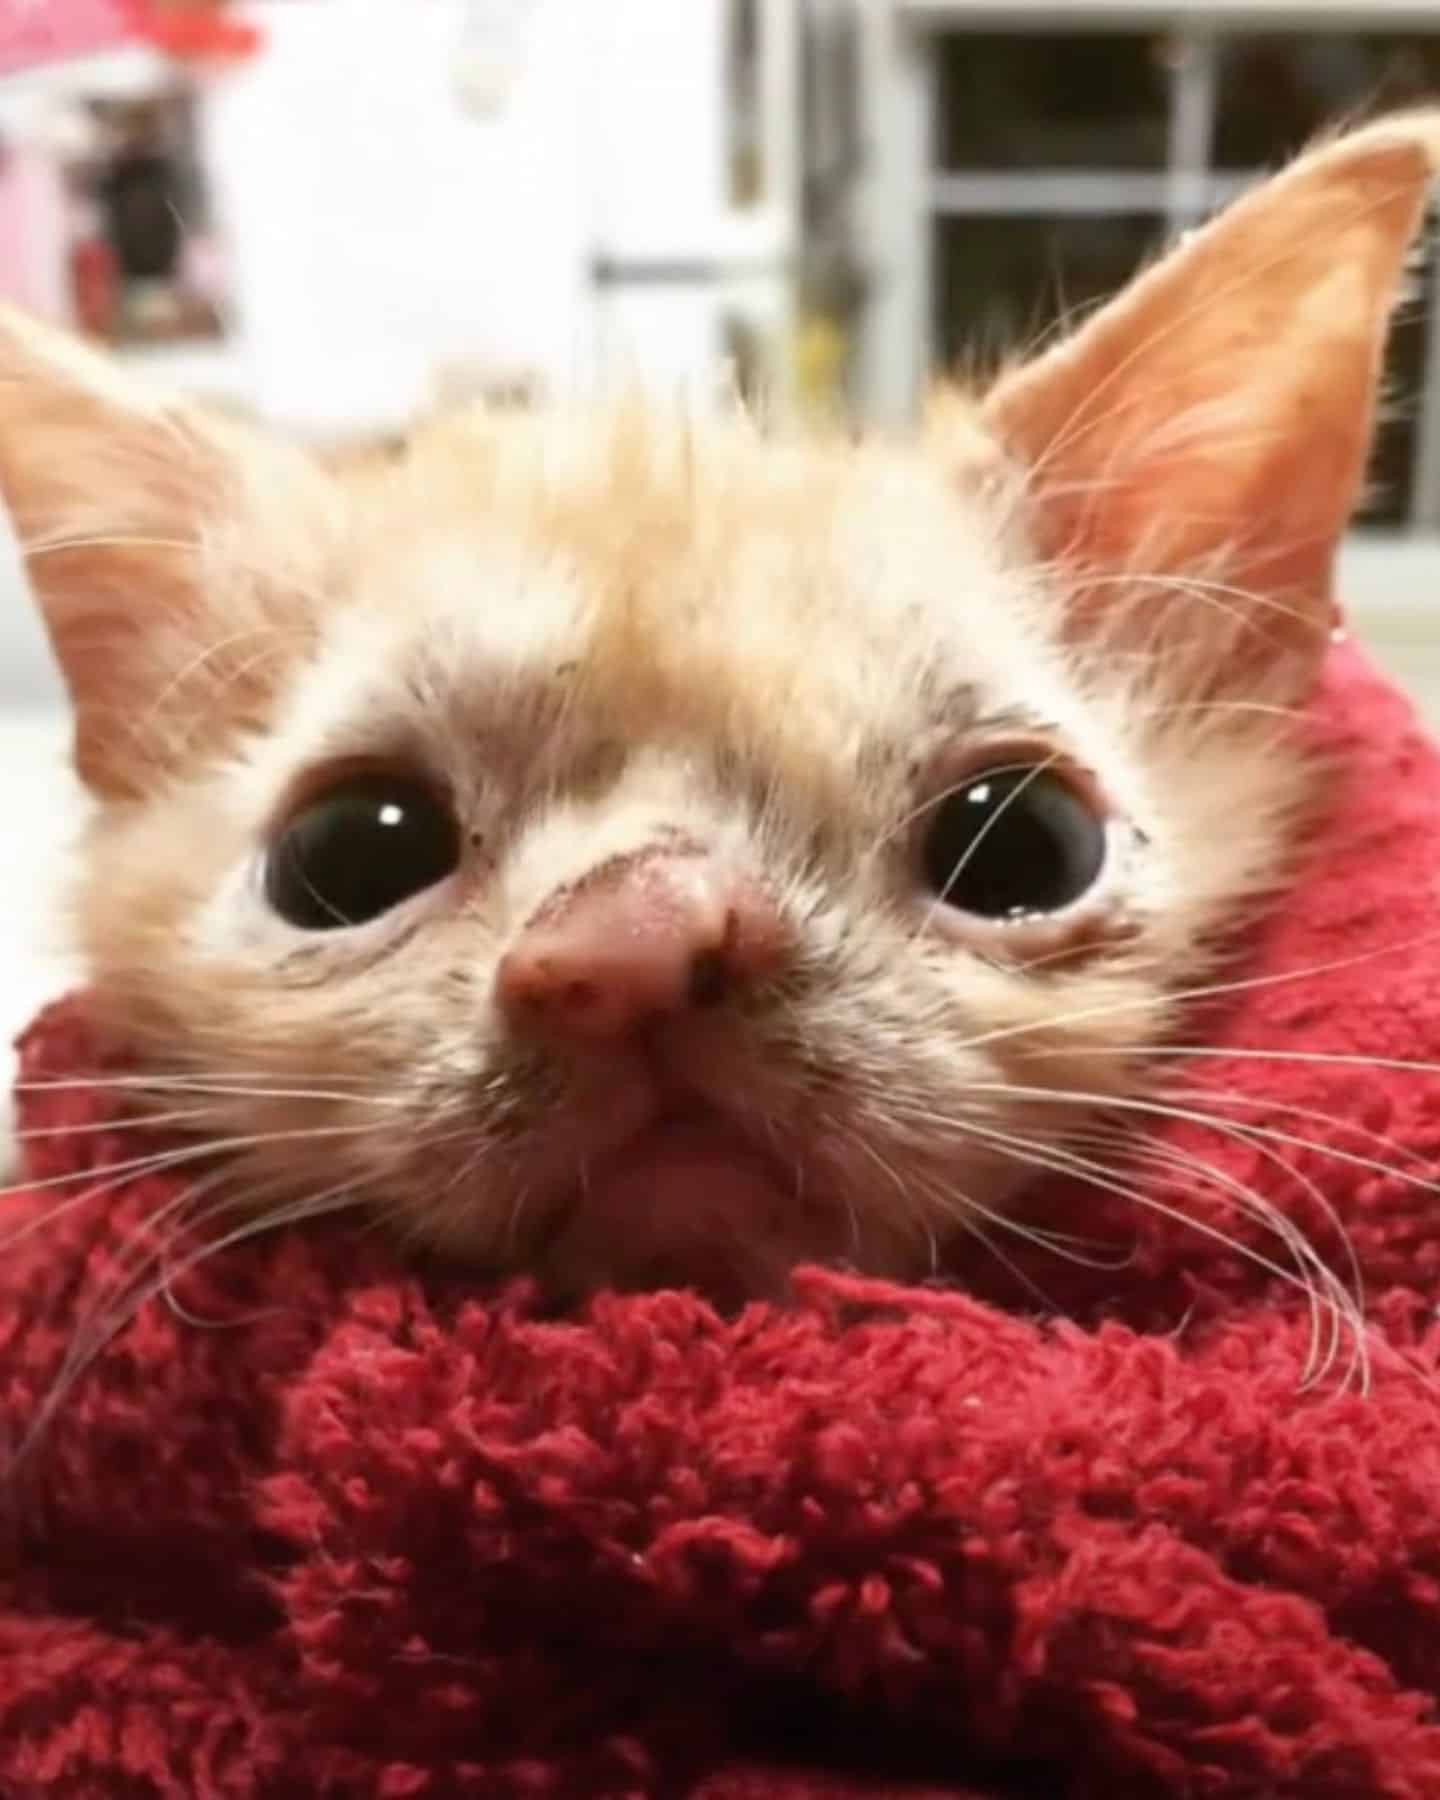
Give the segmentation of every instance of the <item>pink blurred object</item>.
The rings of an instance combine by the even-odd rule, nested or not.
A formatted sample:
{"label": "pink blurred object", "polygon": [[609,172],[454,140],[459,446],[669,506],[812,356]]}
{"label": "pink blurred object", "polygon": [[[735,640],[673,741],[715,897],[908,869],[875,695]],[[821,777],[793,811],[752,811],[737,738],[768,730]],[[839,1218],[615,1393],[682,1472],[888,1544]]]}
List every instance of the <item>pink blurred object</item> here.
{"label": "pink blurred object", "polygon": [[133,40],[136,35],[133,11],[123,0],[0,0],[0,75],[115,48]]}
{"label": "pink blurred object", "polygon": [[62,176],[54,158],[38,147],[27,143],[8,145],[0,166],[0,298],[59,323],[75,322],[69,268],[70,212]]}
{"label": "pink blurred object", "polygon": [[202,234],[186,238],[181,250],[181,275],[184,290],[218,309],[222,307],[229,293],[229,269],[222,246],[215,238]]}

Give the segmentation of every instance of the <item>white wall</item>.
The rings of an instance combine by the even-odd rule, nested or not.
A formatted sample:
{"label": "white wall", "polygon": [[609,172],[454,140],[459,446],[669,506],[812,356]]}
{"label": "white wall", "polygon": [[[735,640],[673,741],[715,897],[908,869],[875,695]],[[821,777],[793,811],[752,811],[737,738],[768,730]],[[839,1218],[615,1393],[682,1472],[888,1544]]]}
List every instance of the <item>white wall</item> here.
{"label": "white wall", "polygon": [[[610,253],[627,259],[714,255],[753,262],[787,253],[792,241],[797,179],[792,139],[799,105],[794,0],[769,0],[763,10],[770,79],[780,95],[762,119],[767,177],[762,203],[741,213],[729,210],[725,100],[726,34],[729,12],[726,0],[615,0],[594,12],[604,20],[594,35],[592,178],[597,238]],[[569,0],[572,20],[587,16],[583,0]]]}
{"label": "white wall", "polygon": [[[786,279],[778,269],[794,235],[793,101],[773,108],[773,201],[745,216],[726,210],[723,0],[513,0],[495,10],[520,24],[508,37],[516,74],[504,103],[490,116],[466,111],[459,97],[467,8],[463,0],[252,0],[247,10],[265,34],[263,54],[214,85],[206,107],[205,151],[234,271],[238,336],[217,385],[246,395],[269,416],[308,429],[396,423],[425,395],[437,360],[537,375],[550,391],[589,379],[599,359],[670,381],[703,377],[713,366],[724,299],[706,283],[597,295],[590,276],[597,254],[620,262],[714,260],[775,267],[761,316],[780,317]],[[793,9],[787,0],[771,0],[775,82],[794,84]]]}
{"label": "white wall", "polygon": [[464,7],[456,0],[326,0],[324,5],[281,0],[249,8],[266,35],[263,55],[215,85],[207,109],[206,152],[234,272],[239,333],[236,351],[251,399],[272,417],[306,427],[366,426],[399,419],[425,396],[435,360],[464,354],[559,374],[583,353],[592,196],[586,176],[590,11],[561,0],[537,0],[525,61],[506,108],[490,120],[463,111],[457,86]]}

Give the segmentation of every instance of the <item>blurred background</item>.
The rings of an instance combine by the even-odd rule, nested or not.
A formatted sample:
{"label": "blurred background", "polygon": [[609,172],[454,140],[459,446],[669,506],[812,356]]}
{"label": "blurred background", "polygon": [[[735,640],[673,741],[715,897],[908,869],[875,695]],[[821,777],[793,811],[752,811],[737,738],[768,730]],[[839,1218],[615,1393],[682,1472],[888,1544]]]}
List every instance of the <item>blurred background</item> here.
{"label": "blurred background", "polygon": [[[1123,283],[1139,263],[1337,118],[1440,93],[1440,0],[1170,0],[339,0],[0,0],[0,295],[105,341],[134,368],[320,438],[390,433],[433,398],[474,393],[522,407],[618,372],[661,384],[760,395],[782,409],[893,426],[911,416],[926,379],[963,357],[996,355]],[[1345,587],[1354,626],[1440,723],[1440,334],[1432,326],[1440,267],[1427,251],[1390,349],[1390,395],[1373,493],[1346,554]],[[42,945],[49,883],[74,819],[55,684],[10,546],[0,566],[0,1036],[62,977]]]}

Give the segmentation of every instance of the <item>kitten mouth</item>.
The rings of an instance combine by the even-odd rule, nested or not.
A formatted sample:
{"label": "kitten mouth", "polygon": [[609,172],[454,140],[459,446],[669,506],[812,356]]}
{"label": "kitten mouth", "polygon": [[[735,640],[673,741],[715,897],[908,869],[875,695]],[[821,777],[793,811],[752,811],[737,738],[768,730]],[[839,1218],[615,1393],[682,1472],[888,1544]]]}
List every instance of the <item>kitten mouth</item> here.
{"label": "kitten mouth", "polygon": [[783,1288],[788,1270],[821,1248],[805,1221],[806,1203],[801,1167],[764,1146],[724,1111],[686,1102],[674,1109],[666,1107],[624,1139],[589,1159],[575,1177],[549,1245],[548,1268],[560,1292],[610,1287],[626,1292],[690,1287],[723,1307]]}
{"label": "kitten mouth", "polygon": [[614,1219],[616,1224],[642,1225],[658,1238],[693,1237],[715,1230],[772,1223],[795,1200],[799,1178],[775,1156],[760,1149],[718,1111],[689,1110],[661,1115],[590,1166],[583,1179],[580,1203],[587,1214]]}

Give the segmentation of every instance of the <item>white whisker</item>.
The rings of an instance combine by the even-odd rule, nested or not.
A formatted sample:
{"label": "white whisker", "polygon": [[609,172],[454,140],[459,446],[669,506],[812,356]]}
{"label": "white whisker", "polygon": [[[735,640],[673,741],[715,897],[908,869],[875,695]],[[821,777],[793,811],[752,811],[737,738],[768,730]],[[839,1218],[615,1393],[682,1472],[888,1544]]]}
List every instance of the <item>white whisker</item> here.
{"label": "white whisker", "polygon": [[[1013,1134],[967,1124],[964,1128],[1033,1167],[1081,1178],[1094,1187],[1151,1211],[1221,1245],[1279,1281],[1305,1294],[1312,1311],[1312,1348],[1303,1379],[1312,1383],[1319,1358],[1316,1309],[1323,1307],[1331,1316],[1334,1332],[1342,1319],[1349,1325],[1356,1345],[1355,1364],[1360,1368],[1362,1387],[1368,1383],[1363,1321],[1356,1302],[1294,1224],[1259,1195],[1220,1171],[1198,1162],[1186,1166],[1186,1172],[1209,1181],[1236,1200],[1244,1212],[1278,1236],[1296,1258],[1298,1272],[1287,1268],[1211,1223],[1163,1202],[1159,1197],[1122,1180],[1111,1164],[1097,1162],[1064,1144],[1039,1145]],[[1127,1140],[1127,1145],[1143,1156],[1152,1147]],[[1333,1362],[1333,1350],[1323,1366]],[[1169,1147],[1158,1147],[1162,1156]]]}
{"label": "white whisker", "polygon": [[[1440,943],[1440,930],[1344,957],[1273,974],[1210,983],[1170,993],[1166,998],[1173,1004],[1206,1000],[1279,987],[1354,968],[1388,957],[1412,952]],[[958,1049],[969,1052],[1043,1031],[1049,1034],[1060,1028],[1110,1018],[1138,1010],[1147,1011],[1154,1006],[1154,996],[1148,993],[1120,1000],[1054,1013],[1036,1021],[1000,1027],[963,1040]],[[1398,1066],[1423,1070],[1429,1065],[1402,1063]],[[1376,1066],[1374,1059],[1360,1058],[1366,1066]]]}

